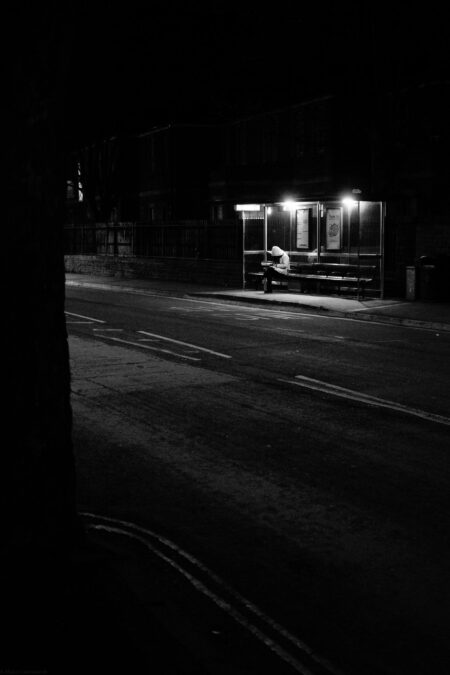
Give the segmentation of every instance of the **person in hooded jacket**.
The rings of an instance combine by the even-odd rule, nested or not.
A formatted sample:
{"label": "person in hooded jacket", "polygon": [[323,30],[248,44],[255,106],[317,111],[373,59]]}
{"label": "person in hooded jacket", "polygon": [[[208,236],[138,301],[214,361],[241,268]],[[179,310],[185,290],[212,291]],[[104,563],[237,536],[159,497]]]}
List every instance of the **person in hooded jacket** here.
{"label": "person in hooded jacket", "polygon": [[271,265],[265,267],[263,278],[264,293],[272,293],[272,280],[282,280],[286,278],[290,268],[290,259],[287,253],[277,246],[273,246],[271,250],[267,252],[272,256],[273,262]]}

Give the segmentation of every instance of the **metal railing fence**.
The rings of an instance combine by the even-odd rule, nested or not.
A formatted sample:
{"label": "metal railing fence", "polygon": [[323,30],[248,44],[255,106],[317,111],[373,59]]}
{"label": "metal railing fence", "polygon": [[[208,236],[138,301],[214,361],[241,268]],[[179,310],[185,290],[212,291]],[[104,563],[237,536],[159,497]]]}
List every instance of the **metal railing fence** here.
{"label": "metal railing fence", "polygon": [[171,223],[103,223],[76,225],[65,225],[64,230],[64,255],[103,255],[107,256],[156,257],[237,260],[242,259],[242,222],[237,221],[187,221]]}

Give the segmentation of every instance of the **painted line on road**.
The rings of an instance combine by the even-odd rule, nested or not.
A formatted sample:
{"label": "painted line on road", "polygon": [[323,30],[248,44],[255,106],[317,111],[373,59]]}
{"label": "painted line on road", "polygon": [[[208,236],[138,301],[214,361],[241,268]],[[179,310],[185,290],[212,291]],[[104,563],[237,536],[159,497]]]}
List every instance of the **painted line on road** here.
{"label": "painted line on road", "polygon": [[65,314],[69,316],[78,317],[76,318],[86,319],[91,322],[99,323],[104,324],[107,322],[105,321],[94,318],[69,312],[66,311]]}
{"label": "painted line on road", "polygon": [[104,332],[123,332],[124,330],[125,329],[117,328],[94,328],[93,331],[95,332],[99,332],[103,333]]}
{"label": "painted line on road", "polygon": [[[298,313],[284,312],[279,310],[258,308],[249,307],[244,315],[242,312],[237,312],[235,306],[223,306],[219,303],[208,303],[213,305],[213,307],[206,307],[190,308],[175,306],[171,306],[169,309],[186,313],[206,312],[215,317],[225,314],[231,315],[233,317],[253,315],[257,318],[260,319],[268,320],[273,317],[287,319],[299,317]],[[261,315],[263,311],[265,315]]]}
{"label": "painted line on road", "polygon": [[[356,310],[347,311],[353,316],[343,316],[329,315],[321,313],[295,312],[280,310],[259,308],[253,311],[263,311],[274,314],[274,311],[298,318],[310,318],[342,321],[349,322],[355,322],[367,325],[378,325],[384,327],[389,326],[393,328],[423,331],[436,333],[437,328],[428,326],[411,325],[406,318],[404,323],[397,323],[393,321],[383,320],[381,315],[380,320],[356,318],[354,314]],[[185,297],[181,298],[175,297],[172,299],[180,300],[184,300],[188,302],[203,303],[221,306],[221,303]],[[448,329],[441,327],[440,330],[448,333]],[[323,307],[317,307],[319,312],[323,311]],[[227,307],[233,307],[233,304],[226,304]],[[241,302],[245,302],[244,298]],[[370,310],[370,308],[365,309]]]}
{"label": "painted line on road", "polygon": [[[315,314],[309,314],[289,311],[287,310],[275,309],[272,307],[267,309],[262,307],[246,306],[246,312],[251,312],[258,315],[262,313],[268,314],[272,317],[277,317],[281,316],[288,317],[292,317],[313,318],[318,316]],[[224,312],[236,312],[236,304],[228,304],[224,302],[216,302],[208,300],[203,300],[185,297],[181,298],[173,298],[175,299],[198,304],[204,304],[219,308]],[[191,310],[181,307],[172,306],[170,309],[177,309],[181,311],[197,311],[195,310]],[[212,311],[205,308],[200,311]],[[334,317],[326,317],[330,319]]]}
{"label": "painted line on road", "polygon": [[141,342],[136,342],[125,340],[107,335],[100,336],[104,339],[107,339],[116,342],[130,345],[156,352],[164,353],[176,356],[185,359],[193,361],[200,361],[200,358],[193,357],[177,353],[170,350],[155,347],[151,347]]}
{"label": "painted line on road", "polygon": [[210,349],[198,346],[191,343],[181,341],[167,337],[141,330],[138,333],[159,339],[168,341],[177,344],[193,348],[193,349],[206,352],[224,358],[229,359],[233,358],[229,355],[228,355],[214,351]]}
{"label": "painted line on road", "polygon": [[[80,514],[92,529],[125,536],[144,545],[147,549],[168,564],[188,580],[191,585],[213,602],[266,646],[301,675],[312,675],[311,670],[299,660],[306,657],[320,667],[324,675],[342,675],[328,660],[315,654],[311,648],[281,625],[266,614],[257,606],[233,588],[203,563],[170,540],[152,531],[126,521],[85,512]],[[173,558],[174,553],[193,566],[196,573],[201,572],[218,588],[214,591],[191,572]],[[277,642],[283,639],[300,652],[295,657]],[[244,616],[244,612],[252,614],[267,627],[263,630],[254,625],[251,620]],[[266,634],[267,628],[277,635],[276,640]],[[226,600],[221,594],[231,595],[232,601]],[[161,550],[157,546],[164,547],[169,550]],[[235,606],[240,604],[240,610]]]}
{"label": "painted line on road", "polygon": [[404,306],[412,304],[409,302],[396,302],[398,303],[394,303],[387,305],[377,305],[349,310],[348,309],[349,313],[361,312],[370,310],[375,309],[389,309],[393,307],[398,306],[404,305]]}
{"label": "painted line on road", "polygon": [[395,411],[404,413],[437,423],[450,426],[450,418],[418,409],[413,408],[394,402],[366,394],[301,375],[297,375],[294,380],[278,378],[278,381],[291,384],[335,396],[364,403],[373,406],[387,408]]}
{"label": "painted line on road", "polygon": [[[374,325],[397,327],[398,328],[431,332],[436,332],[437,328],[428,326],[411,325],[406,318],[403,323],[398,323],[386,320],[382,321],[362,319],[355,318],[354,313],[360,311],[359,309],[349,311],[350,317],[332,315],[331,316],[319,313],[308,313],[283,311],[283,313],[298,317],[346,321],[350,321]],[[159,298],[166,297],[168,293],[163,291],[157,292],[151,292],[144,290],[139,290],[132,287],[112,287],[108,285],[89,283],[78,283],[71,280],[66,280],[65,284],[69,286],[119,292],[133,293],[133,294]],[[181,301],[231,307],[236,305],[230,304],[221,303],[183,296],[170,295],[170,298],[175,301]],[[266,310],[258,307],[258,311],[274,312],[272,308]],[[442,325],[439,330],[443,332],[448,332],[448,329]],[[237,302],[246,303],[245,298],[239,299],[238,297]],[[323,312],[324,308],[321,306],[317,307],[319,312]],[[364,311],[371,309],[368,306]]]}
{"label": "painted line on road", "polygon": [[395,342],[404,344],[406,340],[402,339],[396,339],[392,338],[394,339],[375,340],[372,341],[374,345],[375,344],[386,344],[393,343]]}

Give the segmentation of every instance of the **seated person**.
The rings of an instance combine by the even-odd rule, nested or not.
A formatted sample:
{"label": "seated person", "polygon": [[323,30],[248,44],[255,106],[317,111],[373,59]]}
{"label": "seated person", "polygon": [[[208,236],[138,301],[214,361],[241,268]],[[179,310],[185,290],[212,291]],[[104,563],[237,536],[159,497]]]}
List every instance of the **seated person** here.
{"label": "seated person", "polygon": [[272,293],[272,280],[281,280],[285,279],[290,267],[290,260],[288,254],[279,247],[274,245],[271,250],[267,252],[272,256],[273,262],[271,265],[265,267],[263,278],[264,293]]}

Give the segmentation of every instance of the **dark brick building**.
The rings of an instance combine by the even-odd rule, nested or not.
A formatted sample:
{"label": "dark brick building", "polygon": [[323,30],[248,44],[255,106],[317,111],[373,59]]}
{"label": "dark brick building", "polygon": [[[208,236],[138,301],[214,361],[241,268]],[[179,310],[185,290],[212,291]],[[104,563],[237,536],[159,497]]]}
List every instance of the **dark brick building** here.
{"label": "dark brick building", "polygon": [[[147,223],[209,219],[215,222],[234,218],[235,203],[272,203],[288,198],[299,200],[340,199],[355,188],[361,191],[361,199],[386,203],[385,234],[385,288],[387,293],[403,294],[405,284],[405,269],[423,255],[445,264],[450,254],[450,226],[445,192],[449,181],[448,159],[450,146],[446,110],[449,83],[440,81],[374,93],[358,90],[321,97],[281,108],[235,118],[219,125],[166,125],[129,138],[111,139],[78,154],[73,169],[82,173],[73,177],[71,207],[78,219]],[[84,203],[77,202],[77,191],[74,187],[79,177]]]}

